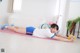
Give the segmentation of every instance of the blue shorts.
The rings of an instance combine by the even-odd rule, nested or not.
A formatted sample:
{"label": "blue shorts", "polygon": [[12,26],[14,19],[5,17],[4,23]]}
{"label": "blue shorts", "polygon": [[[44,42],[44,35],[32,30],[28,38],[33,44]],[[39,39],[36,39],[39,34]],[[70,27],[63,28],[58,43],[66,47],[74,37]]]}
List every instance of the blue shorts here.
{"label": "blue shorts", "polygon": [[26,27],[26,34],[32,35],[34,30],[36,29],[33,27]]}

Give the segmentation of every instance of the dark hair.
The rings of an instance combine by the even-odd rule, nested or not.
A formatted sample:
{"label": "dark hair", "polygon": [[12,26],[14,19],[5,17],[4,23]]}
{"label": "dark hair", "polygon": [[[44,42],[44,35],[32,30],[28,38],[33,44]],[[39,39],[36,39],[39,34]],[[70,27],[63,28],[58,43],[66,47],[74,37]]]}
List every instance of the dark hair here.
{"label": "dark hair", "polygon": [[55,29],[59,30],[59,26],[56,24],[51,24],[51,28],[57,28]]}

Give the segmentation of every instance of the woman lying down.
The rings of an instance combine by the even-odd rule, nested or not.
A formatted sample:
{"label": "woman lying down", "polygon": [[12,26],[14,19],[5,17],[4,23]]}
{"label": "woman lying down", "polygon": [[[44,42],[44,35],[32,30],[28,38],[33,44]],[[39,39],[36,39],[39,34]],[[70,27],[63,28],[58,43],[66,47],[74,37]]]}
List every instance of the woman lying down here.
{"label": "woman lying down", "polygon": [[57,33],[59,29],[58,25],[56,24],[51,24],[51,27],[48,29],[40,29],[29,26],[31,27],[27,27],[25,28],[13,26],[5,25],[1,27],[2,30],[6,28],[10,30],[14,31],[18,33],[27,34],[31,34],[29,35],[34,36],[44,38],[49,38],[59,40],[59,41],[72,42],[74,41],[74,38],[72,36],[69,40],[67,37],[64,37],[60,35]]}

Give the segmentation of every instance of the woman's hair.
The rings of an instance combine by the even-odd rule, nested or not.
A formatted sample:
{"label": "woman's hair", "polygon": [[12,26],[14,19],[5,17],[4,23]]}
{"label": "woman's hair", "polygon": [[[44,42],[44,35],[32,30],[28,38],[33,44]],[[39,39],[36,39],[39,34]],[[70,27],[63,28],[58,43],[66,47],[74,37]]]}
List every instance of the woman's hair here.
{"label": "woman's hair", "polygon": [[51,24],[51,28],[57,28],[55,29],[59,30],[59,26],[56,24]]}

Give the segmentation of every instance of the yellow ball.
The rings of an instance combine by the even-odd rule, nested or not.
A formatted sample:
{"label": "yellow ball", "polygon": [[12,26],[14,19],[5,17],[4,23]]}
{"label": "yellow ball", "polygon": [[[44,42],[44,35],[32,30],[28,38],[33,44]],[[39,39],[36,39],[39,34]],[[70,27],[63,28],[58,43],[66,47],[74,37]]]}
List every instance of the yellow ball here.
{"label": "yellow ball", "polygon": [[75,41],[76,37],[73,35],[71,33],[68,37],[69,41],[72,37]]}

